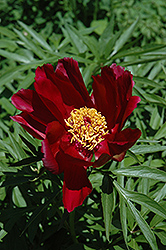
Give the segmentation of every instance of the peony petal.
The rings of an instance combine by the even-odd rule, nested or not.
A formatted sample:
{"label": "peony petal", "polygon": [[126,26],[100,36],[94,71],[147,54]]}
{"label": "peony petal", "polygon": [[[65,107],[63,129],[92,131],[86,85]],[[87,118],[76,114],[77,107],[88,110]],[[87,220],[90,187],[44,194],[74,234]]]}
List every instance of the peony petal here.
{"label": "peony petal", "polygon": [[54,120],[55,120],[55,118],[52,114],[47,108],[42,101],[39,96],[35,91],[31,90],[27,90],[22,89],[12,96],[12,104],[18,109],[22,111],[27,111],[25,112],[31,113],[31,118],[32,116],[34,120],[36,120],[44,125],[46,125],[50,122]]}
{"label": "peony petal", "polygon": [[69,113],[67,109],[66,111],[66,106],[64,106],[62,97],[60,92],[56,85],[52,83],[52,81],[46,78],[42,77],[35,77],[36,82],[34,84],[36,90],[38,94],[40,94],[42,100],[47,107],[50,111],[60,122],[64,124],[64,119],[69,117],[71,109],[69,109]]}
{"label": "peony petal", "polygon": [[63,162],[64,165],[65,163],[64,175],[63,194],[63,200],[64,206],[68,211],[69,212],[73,211],[75,207],[82,205],[82,204],[86,197],[90,194],[92,190],[92,186],[87,176],[86,169],[82,166],[77,166],[79,165],[69,163],[68,161],[64,159]]}
{"label": "peony petal", "polygon": [[121,131],[121,132],[116,134],[114,141],[114,143],[118,144],[119,145],[123,145],[129,142],[134,142],[132,141],[138,140],[141,135],[141,131],[139,129],[135,129],[127,128]]}
{"label": "peony petal", "polygon": [[93,78],[93,82],[92,86],[93,88],[93,92],[91,98],[95,104],[97,108],[97,110],[102,112],[102,115],[107,116],[108,113],[112,113],[109,111],[111,111],[109,106],[108,105],[107,97],[106,93],[106,89],[103,83],[101,76],[98,75],[96,76],[91,77]]}
{"label": "peony petal", "polygon": [[[44,165],[46,169],[53,173],[54,174],[59,174],[64,170],[60,169],[60,168],[55,158],[56,155],[55,154],[53,155],[52,151],[51,151],[49,142],[47,138],[46,139],[42,141],[42,147],[41,151],[44,153],[44,157],[42,159]],[[57,155],[58,151],[58,149],[56,152]]]}
{"label": "peony petal", "polygon": [[[93,151],[89,151],[88,149],[82,147],[80,143],[76,142],[71,143],[71,135],[67,133],[66,134],[65,133],[61,139],[61,143],[60,146],[64,153],[77,159],[84,160],[87,162],[90,162],[91,160],[93,156]],[[90,166],[90,163],[89,164],[88,166]]]}
{"label": "peony petal", "polygon": [[[67,167],[69,165],[74,165],[72,164],[82,167],[83,165],[86,170],[88,168],[86,167],[92,166],[93,163],[91,162],[86,161],[82,156],[82,159],[75,158],[67,154],[66,154],[61,150],[60,150],[57,155],[56,157],[57,161],[59,164],[60,166],[61,164],[64,165]],[[66,162],[68,162],[67,166],[66,166]]]}
{"label": "peony petal", "polygon": [[[58,121],[55,121],[49,124],[48,125],[46,129],[46,139],[43,141],[42,146],[43,144],[42,149],[43,153],[45,153],[43,158],[44,166],[50,171],[56,174],[58,173],[59,169],[59,168],[56,157],[60,150],[60,143],[62,135],[66,132],[64,128]],[[61,173],[62,169],[62,167],[60,171]]]}
{"label": "peony petal", "polygon": [[109,148],[110,152],[110,154],[114,160],[118,160],[120,161],[124,158],[125,154],[124,152],[125,152],[131,147],[132,147],[139,138],[141,135],[141,131],[138,129],[134,129],[128,128],[121,131],[121,132],[116,134],[114,140],[115,141],[108,141]]}
{"label": "peony petal", "polygon": [[45,138],[45,131],[46,127],[38,122],[32,118],[30,114],[23,112],[19,115],[13,116],[11,118],[12,120],[17,122],[29,133],[36,138],[41,140]]}
{"label": "peony petal", "polygon": [[[101,113],[105,116],[107,121],[108,127],[111,130],[115,125],[116,124],[123,124],[124,120],[128,117],[125,117],[123,120],[123,116],[125,112],[126,111],[126,116],[129,112],[129,108],[128,103],[130,101],[134,82],[133,82],[131,73],[128,71],[124,71],[123,67],[117,66],[114,64],[110,67],[106,67],[108,66],[103,67],[101,71],[101,76],[102,77],[98,76],[93,77],[94,81],[92,87],[93,85],[93,95],[97,109],[101,111]],[[128,110],[127,112],[126,110],[127,108]],[[132,102],[131,100],[130,105]]]}
{"label": "peony petal", "polygon": [[[101,75],[103,79],[104,84],[105,82],[107,96],[108,104],[110,108],[110,112],[114,114],[114,115],[111,114],[112,125],[111,128],[113,128],[116,122],[116,124],[120,123],[122,119],[122,115],[124,114],[127,104],[131,96],[127,96],[127,94],[130,88],[132,91],[132,85],[131,76],[130,72],[124,70],[122,74],[122,69],[121,67],[117,74],[117,72],[116,67],[104,67],[102,70]],[[118,69],[120,66],[118,67],[117,65]]]}
{"label": "peony petal", "polygon": [[[116,80],[120,79],[120,84],[118,84],[119,89],[120,87],[120,91],[121,93],[121,89],[123,93],[121,94],[127,93],[126,97],[127,99],[127,100],[131,97],[132,93],[132,89],[134,85],[134,81],[131,79],[133,78],[132,74],[128,71],[126,70],[125,72],[125,68],[115,64],[115,63],[111,65],[110,68],[112,68],[115,76]],[[126,78],[128,78],[127,82],[126,79]],[[124,80],[121,79],[125,78],[124,79]],[[126,88],[126,92],[125,90]]]}
{"label": "peony petal", "polygon": [[122,128],[125,122],[128,117],[133,111],[137,106],[137,102],[138,104],[141,100],[140,97],[136,96],[131,96],[131,97],[128,102],[126,108],[126,109],[121,120],[119,128],[120,129]]}
{"label": "peony petal", "polygon": [[66,187],[66,183],[64,181],[63,188],[63,200],[64,208],[67,209],[68,212],[72,212],[75,208],[83,204],[84,201],[87,196],[91,193],[92,189],[91,185],[83,187],[79,190],[70,190],[70,189]]}
{"label": "peony petal", "polygon": [[117,65],[114,63],[109,67],[112,69],[113,69],[114,74],[116,78],[117,79],[123,75],[124,71],[125,68],[119,65]]}
{"label": "peony petal", "polygon": [[43,64],[43,66],[39,67],[41,66],[37,67],[37,68],[35,72],[35,77],[38,78],[40,77],[49,78],[49,75],[53,73],[54,73],[54,69],[52,65],[50,64]]}
{"label": "peony petal", "polygon": [[63,126],[57,121],[52,121],[54,122],[49,123],[46,129],[46,136],[50,144],[51,145],[57,142],[58,141],[60,141],[63,134],[66,133],[66,132]]}
{"label": "peony petal", "polygon": [[133,82],[132,77],[133,77],[129,71],[124,71],[123,75],[122,75],[117,79],[117,83],[119,99],[119,104],[118,117],[116,123],[118,123],[120,124],[119,131],[120,131],[124,124],[124,121],[127,117],[127,115],[125,119],[123,119],[125,113],[129,113],[129,112],[125,110],[129,108],[128,103],[130,102],[129,106],[130,105],[131,105],[134,100],[134,98],[130,101],[131,97],[132,99],[132,94]]}
{"label": "peony petal", "polygon": [[90,98],[87,90],[83,81],[83,79],[78,66],[78,62],[71,58],[63,58],[58,61],[58,64],[55,72],[57,80],[55,81],[62,94],[64,102],[68,105],[72,105],[76,108],[85,107],[83,106],[93,107],[93,104]]}
{"label": "peony petal", "polygon": [[42,159],[45,167],[54,174],[58,174],[62,172],[63,170],[63,165],[60,165],[57,161],[57,156],[60,150],[60,146],[59,148],[61,138],[65,131],[64,127],[57,121],[55,121],[53,122],[48,124],[47,128],[46,129],[46,138],[42,143],[42,151],[44,154],[44,158]]}
{"label": "peony petal", "polygon": [[17,109],[22,111],[33,112],[32,102],[34,91],[29,89],[26,90],[22,89],[17,92],[17,93],[13,95],[11,99],[12,103]]}
{"label": "peony petal", "polygon": [[116,120],[118,116],[119,110],[119,97],[116,83],[116,79],[114,75],[113,69],[109,67],[104,67],[101,72],[101,76],[97,76],[93,77],[94,81],[92,86],[93,88],[93,93],[97,110],[101,111],[102,115],[106,117],[107,124],[109,129],[111,129],[115,126]]}
{"label": "peony petal", "polygon": [[121,104],[122,104],[127,101],[129,101],[129,100],[132,95],[132,88],[133,86],[132,81],[133,83],[132,79],[133,77],[130,72],[126,70],[117,80],[117,86]]}
{"label": "peony petal", "polygon": [[[79,152],[70,142],[68,138],[68,134],[67,134],[65,129],[64,128],[58,121],[51,122],[53,123],[48,124],[46,131],[46,136],[49,146],[50,149],[54,158],[59,162],[60,165],[62,161],[63,161],[64,155],[66,160],[67,158],[68,163],[71,162],[72,164],[74,163],[80,166],[85,166],[87,167],[93,164],[91,163],[92,153],[90,158],[81,154]],[[69,146],[69,149],[71,145],[71,150],[68,151],[67,149]],[[64,143],[64,139],[65,137],[66,141]]]}
{"label": "peony petal", "polygon": [[[41,77],[48,79],[57,87],[61,94],[63,101],[66,105],[75,107],[76,108],[82,107],[86,105],[85,101],[83,98],[82,93],[81,91],[80,93],[78,88],[80,84],[84,86],[83,88],[87,99],[88,99],[87,103],[89,102],[91,103],[89,95],[87,95],[87,91],[85,86],[83,82],[83,80],[78,67],[78,63],[72,59],[70,58],[65,58],[60,60],[59,59],[56,69],[55,73],[53,67],[53,66],[49,64],[45,64],[41,67],[38,67],[36,71],[36,82],[38,82],[38,79]],[[72,81],[73,80],[69,78],[70,72],[67,73],[67,67],[69,72],[71,68],[72,72],[73,71],[72,73],[77,80],[78,80],[77,85],[76,83],[74,87],[75,79],[73,83]],[[73,62],[75,62],[75,65],[73,65]]]}
{"label": "peony petal", "polygon": [[93,167],[99,167],[103,165],[108,162],[111,158],[110,155],[104,153],[102,154],[101,154],[99,158],[93,163]]}
{"label": "peony petal", "polygon": [[108,154],[109,155],[110,154],[108,144],[106,139],[104,140],[98,145],[97,146],[95,151],[94,149],[95,159],[95,160],[99,160],[97,159],[103,154]]}

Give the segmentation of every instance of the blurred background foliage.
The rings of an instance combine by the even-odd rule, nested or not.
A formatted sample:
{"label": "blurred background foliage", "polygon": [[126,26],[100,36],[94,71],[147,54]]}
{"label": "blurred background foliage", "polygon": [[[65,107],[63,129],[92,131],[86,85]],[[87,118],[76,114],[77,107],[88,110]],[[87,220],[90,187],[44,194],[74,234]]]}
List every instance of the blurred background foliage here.
{"label": "blurred background foliage", "polygon": [[96,23],[100,25],[101,29],[98,28],[97,33],[101,33],[106,26],[108,21],[113,14],[116,16],[116,30],[127,25],[132,23],[137,15],[140,19],[137,32],[132,33],[134,37],[138,37],[141,33],[143,36],[144,43],[153,41],[160,43],[166,39],[166,33],[165,26],[166,18],[165,11],[166,5],[165,1],[159,0],[155,1],[149,0],[131,0],[127,1],[119,0],[97,0],[93,1],[87,0],[75,0],[53,1],[41,0],[43,1],[36,0],[32,1],[18,0],[0,0],[0,13],[1,25],[11,27],[19,20],[26,23],[27,25],[31,25],[37,31],[41,31],[48,28],[50,32],[61,33],[61,25],[66,21],[74,26],[78,27],[80,22],[87,27]]}
{"label": "blurred background foliage", "polygon": [[[166,5],[165,1],[159,0],[154,1],[136,0],[122,1],[112,0],[80,0],[48,1],[0,0],[0,55],[1,59],[0,72],[0,182],[0,246],[1,250],[43,249],[47,250],[56,249],[113,249],[117,250],[128,249],[164,249],[166,244],[166,172],[166,140],[166,121],[165,117],[166,97]],[[56,67],[57,59],[70,55],[77,60],[89,93],[91,92],[92,75],[100,73],[100,66],[109,65],[115,62],[131,71],[134,76],[135,85],[133,94],[140,96],[142,101],[134,111],[127,122],[126,126],[141,128],[142,136],[137,145],[133,146],[122,163],[110,162],[99,170],[89,170],[89,176],[94,188],[90,196],[85,200],[84,204],[69,215],[64,211],[62,203],[62,184],[63,176],[56,176],[43,169],[40,151],[40,141],[33,138],[17,124],[10,119],[10,115],[14,115],[16,111],[10,100],[11,96],[21,88],[33,88],[35,68],[44,63],[51,63]]]}

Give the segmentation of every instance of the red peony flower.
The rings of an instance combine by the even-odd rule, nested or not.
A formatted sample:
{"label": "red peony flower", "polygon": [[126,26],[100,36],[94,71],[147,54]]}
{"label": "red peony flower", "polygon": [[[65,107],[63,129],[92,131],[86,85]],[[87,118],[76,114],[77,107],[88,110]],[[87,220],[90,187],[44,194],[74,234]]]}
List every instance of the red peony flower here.
{"label": "red peony flower", "polygon": [[[52,65],[46,64],[36,69],[35,83],[34,84],[35,90],[26,90],[22,89],[12,96],[12,104],[23,113],[13,116],[12,119],[17,122],[33,136],[42,140],[42,151],[44,154],[43,163],[46,168],[54,174],[59,174],[64,172],[63,195],[63,199],[64,207],[70,212],[76,207],[82,204],[84,200],[91,192],[92,186],[87,177],[86,169],[90,166],[96,167],[102,165],[111,159],[118,161],[122,161],[126,152],[137,140],[141,134],[140,130],[128,128],[122,130],[127,118],[136,107],[140,99],[138,96],[132,96],[132,90],[134,83],[130,72],[125,70],[120,66],[113,64],[109,67],[106,66],[101,69],[101,75],[93,76],[93,92],[90,97],[84,84],[83,79],[78,67],[78,63],[71,58],[59,59],[55,72]],[[93,154],[95,155],[95,162],[91,162]]]}

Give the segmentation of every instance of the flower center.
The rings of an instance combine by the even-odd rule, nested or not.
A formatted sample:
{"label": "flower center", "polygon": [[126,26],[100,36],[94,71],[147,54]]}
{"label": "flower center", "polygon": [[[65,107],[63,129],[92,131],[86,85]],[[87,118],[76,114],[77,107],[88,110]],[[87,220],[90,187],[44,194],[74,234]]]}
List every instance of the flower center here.
{"label": "flower center", "polygon": [[81,145],[89,150],[93,150],[96,146],[98,144],[105,139],[104,137],[108,132],[107,127],[107,123],[104,116],[101,115],[101,112],[97,112],[96,108],[91,108],[83,107],[79,109],[73,109],[70,116],[66,121],[65,119],[66,125],[71,128],[67,131],[72,134],[71,143],[75,141],[80,143]]}

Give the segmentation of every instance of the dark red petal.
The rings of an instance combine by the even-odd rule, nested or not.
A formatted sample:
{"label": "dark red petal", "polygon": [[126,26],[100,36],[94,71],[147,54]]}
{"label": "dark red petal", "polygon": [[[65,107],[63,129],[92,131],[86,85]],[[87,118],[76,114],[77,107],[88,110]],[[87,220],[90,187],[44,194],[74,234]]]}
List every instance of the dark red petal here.
{"label": "dark red petal", "polygon": [[107,140],[102,141],[100,144],[98,144],[95,150],[94,151],[96,161],[97,160],[98,160],[99,157],[103,154],[108,154],[109,155],[110,154],[108,145]]}
{"label": "dark red petal", "polygon": [[[132,105],[136,107],[135,102],[136,101],[140,100],[140,98],[137,99],[137,97],[134,98],[130,101],[130,100],[132,97],[132,90],[134,83],[132,79],[133,77],[129,71],[124,71],[124,73],[117,79],[117,83],[119,99],[119,104],[118,115],[116,123],[118,123],[120,124],[119,129],[120,131],[124,124],[124,120],[128,117],[126,115],[125,119],[123,119],[124,115],[124,113],[129,113],[128,111],[125,110],[129,108],[129,105]],[[131,113],[133,110],[130,113],[131,115]],[[133,102],[134,100],[134,104]],[[128,103],[130,102],[130,104]]]}
{"label": "dark red petal", "polygon": [[29,133],[36,138],[41,140],[45,138],[45,131],[46,127],[35,120],[30,116],[30,114],[23,112],[19,115],[13,116],[11,118],[12,120],[17,122]]}
{"label": "dark red petal", "polygon": [[91,97],[90,95],[91,100],[95,107],[95,103],[94,94],[92,91]]}
{"label": "dark red petal", "polygon": [[[92,166],[93,163],[85,160],[84,158],[80,159],[79,158],[75,158],[67,154],[66,154],[61,150],[60,150],[56,157],[57,161],[59,164],[60,165],[64,166],[67,167],[69,165],[76,165],[82,167],[83,165],[86,170],[88,168],[86,167]],[[66,165],[66,163],[68,163],[67,166]]]}
{"label": "dark red petal", "polygon": [[[141,135],[141,131],[138,129],[134,129],[128,128],[121,131],[121,132],[116,134],[114,140],[115,141],[108,141],[108,143],[110,151],[110,155],[118,160],[118,157],[121,161],[123,159],[125,155],[124,152],[125,152],[131,147],[132,147],[139,138]],[[119,157],[117,156],[120,155]]]}
{"label": "dark red petal", "polygon": [[99,158],[93,163],[93,167],[99,167],[103,165],[108,162],[111,158],[110,155],[104,153],[102,154],[101,154]]}
{"label": "dark red petal", "polygon": [[120,79],[122,79],[125,74],[126,74],[127,77],[128,75],[131,80],[131,84],[130,85],[130,81],[124,82],[126,81],[122,81],[121,83],[121,87],[120,85],[118,85],[125,93],[125,88],[126,90],[127,96],[126,96],[128,100],[132,94],[132,89],[135,83],[134,82],[132,79],[133,78],[132,74],[128,71],[126,70],[125,72],[125,68],[115,64],[115,63],[111,65],[110,68],[112,68],[115,76],[116,80],[119,78]]}
{"label": "dark red petal", "polygon": [[[52,170],[52,166],[54,166],[54,161],[55,162],[57,162],[57,161],[56,157],[60,150],[60,145],[61,137],[62,137],[64,133],[66,133],[65,129],[64,128],[58,121],[55,121],[49,124],[48,125],[46,129],[46,138],[47,148],[46,148],[49,155],[48,156],[46,155],[44,160],[43,161],[47,169],[51,171],[52,172],[54,172],[54,167]],[[47,161],[51,161],[52,161],[52,165],[49,166],[49,162],[47,165]],[[61,168],[61,172],[62,170],[64,168]]]}
{"label": "dark red petal", "polygon": [[124,69],[119,66],[117,66],[120,70],[119,69],[117,74],[117,69],[115,66],[112,68],[104,67],[102,70],[101,74],[103,81],[105,85],[107,96],[108,103],[110,108],[110,113],[115,112],[115,115],[110,119],[114,121],[114,125],[112,122],[112,129],[115,125],[115,123],[121,123],[122,117],[126,109],[128,101],[129,101],[132,93],[132,75],[127,71],[123,71],[123,74],[122,71]]}
{"label": "dark red petal", "polygon": [[17,92],[17,93],[12,96],[11,100],[13,105],[19,110],[23,111],[32,112],[34,110],[32,106],[32,100],[34,92],[35,91],[31,90],[27,89],[27,90],[22,89]]}
{"label": "dark red petal", "polygon": [[128,117],[133,111],[137,106],[137,102],[138,104],[141,100],[140,97],[136,96],[131,96],[127,104],[126,109],[123,115],[121,122],[121,126],[119,126],[119,130],[120,129],[123,127],[125,121]]}
{"label": "dark red petal", "polygon": [[92,153],[90,157],[85,156],[78,151],[70,142],[70,139],[68,134],[64,128],[58,121],[51,122],[53,123],[48,124],[46,131],[46,138],[48,139],[49,145],[50,148],[53,155],[53,156],[58,158],[57,161],[59,161],[59,165],[62,161],[62,157],[63,158],[60,153],[57,155],[57,151],[58,153],[60,149],[63,153],[67,159],[73,163],[73,162],[78,165],[82,166],[90,166],[91,164]]}
{"label": "dark red petal", "polygon": [[139,129],[135,129],[127,128],[121,131],[122,132],[117,133],[115,137],[114,142],[115,143],[118,145],[123,145],[129,142],[130,143],[131,141],[131,143],[136,140],[138,140],[141,135],[141,131]]}
{"label": "dark red petal", "polygon": [[[59,60],[57,66],[55,73],[52,65],[48,64],[44,64],[42,67],[38,67],[36,71],[36,76],[35,78],[37,83],[40,77],[42,77],[46,79],[48,79],[58,88],[61,93],[62,98],[64,103],[69,106],[74,106],[72,107],[78,108],[82,107],[86,105],[88,106],[88,103],[91,103],[88,93],[84,85],[81,74],[80,73],[77,62],[70,58],[66,58]],[[75,84],[75,80],[72,79],[72,77],[70,78],[71,73],[72,75],[73,73],[74,77],[79,81]],[[80,84],[84,86],[82,92],[78,92],[80,91],[79,86]],[[85,100],[84,101],[84,96],[86,96]],[[75,65],[73,65],[73,62],[75,62]],[[74,72],[69,72],[70,70]]]}
{"label": "dark red petal", "polygon": [[55,174],[58,174],[62,172],[63,171],[63,167],[61,165],[61,169],[56,159],[58,152],[59,154],[60,149],[59,147],[61,138],[62,136],[65,132],[64,128],[58,121],[54,121],[54,122],[48,124],[47,128],[46,129],[46,138],[42,143],[42,151],[44,154],[44,158],[42,159],[45,167],[50,171]]}
{"label": "dark red petal", "polygon": [[65,133],[67,134],[64,134],[61,140],[61,142],[60,146],[64,153],[73,157],[74,158],[86,161],[87,162],[89,162],[90,163],[86,165],[90,166],[91,165],[90,162],[92,158],[93,154],[93,152],[88,150],[88,149],[82,147],[80,143],[76,142],[77,143],[72,142],[74,143],[69,142],[71,141],[71,135],[69,133]]}
{"label": "dark red petal", "polygon": [[[54,116],[62,123],[64,123],[64,119],[69,117],[70,113],[67,111],[65,106],[64,106],[61,94],[59,90],[56,86],[56,85],[51,82],[52,81],[48,79],[43,77],[34,78],[36,79],[36,82],[34,84],[36,90],[38,94],[40,94],[42,100],[47,107]],[[70,110],[71,112],[71,109]]]}
{"label": "dark red petal", "polygon": [[71,58],[63,58],[58,61],[58,64],[55,72],[58,82],[56,80],[56,86],[58,83],[58,88],[59,88],[62,94],[64,102],[68,105],[74,105],[75,108],[79,108],[84,106],[93,107],[93,105],[86,88],[81,74],[78,66],[78,62]]}
{"label": "dark red petal", "polygon": [[58,151],[55,152],[57,153],[53,155],[53,154],[50,148],[50,145],[47,138],[46,139],[42,141],[42,151],[44,154],[44,158],[42,160],[45,167],[45,168],[54,174],[58,174],[62,172],[64,170],[60,169],[60,168],[55,158],[55,157],[58,152]]}
{"label": "dark red petal", "polygon": [[116,79],[122,76],[124,72],[124,70],[125,68],[119,65],[117,65],[114,63],[109,67],[112,69],[113,69],[114,74],[116,77]]}
{"label": "dark red petal", "polygon": [[106,139],[103,141],[98,145],[97,146],[98,149],[95,151],[94,149],[95,158],[95,162],[93,163],[93,167],[98,167],[103,165],[111,159],[111,157],[109,147]]}
{"label": "dark red petal", "polygon": [[[117,66],[114,63],[112,66],[108,67],[107,66],[102,68],[101,73],[101,77],[99,76],[93,77],[94,80],[93,85],[93,94],[95,101],[96,106],[99,111],[105,116],[107,121],[108,127],[111,130],[118,122],[120,125],[120,129],[122,126],[122,121],[123,121],[128,117],[123,118],[124,113],[128,114],[129,108],[128,104],[129,100],[131,105],[133,101],[130,101],[132,93],[132,89],[134,84],[131,73],[128,71],[124,71],[123,67]],[[127,113],[126,109],[128,109]],[[135,106],[134,104],[133,107]]]}
{"label": "dark red petal", "polygon": [[40,77],[49,78],[49,75],[53,73],[54,73],[54,69],[52,65],[50,64],[44,64],[41,68],[40,66],[38,67],[37,68],[35,72],[35,74],[36,78]]}
{"label": "dark red petal", "polygon": [[82,204],[86,197],[90,194],[92,190],[92,186],[87,176],[86,170],[83,166],[79,166],[71,163],[68,163],[68,161],[66,161],[65,166],[66,166],[64,170],[64,176],[63,195],[63,200],[64,206],[68,211],[69,212],[73,211],[75,207],[82,205]]}
{"label": "dark red petal", "polygon": [[101,72],[101,76],[97,76],[93,77],[94,81],[92,85],[93,89],[93,93],[97,110],[101,111],[102,115],[106,116],[107,124],[109,129],[113,128],[115,125],[119,110],[119,97],[116,82],[116,78],[115,78],[113,70],[109,67],[104,67]]}
{"label": "dark red petal", "polygon": [[101,111],[104,116],[106,116],[110,110],[110,107],[108,107],[108,104],[106,90],[105,86],[102,80],[101,76],[97,75],[98,76],[92,76],[93,80],[94,80],[92,85],[93,89],[93,92],[91,98],[95,104],[97,108],[98,111]]}
{"label": "dark red petal", "polygon": [[46,136],[48,140],[50,145],[51,145],[61,140],[61,138],[65,132],[65,130],[63,126],[57,121],[52,121],[54,122],[49,123],[46,130]]}
{"label": "dark red petal", "polygon": [[32,90],[26,90],[22,89],[12,96],[11,101],[12,99],[12,104],[18,109],[22,111],[25,111],[32,114],[30,115],[34,117],[32,118],[45,125],[54,120],[55,120],[55,118],[52,114],[47,108],[42,101],[36,92]]}

